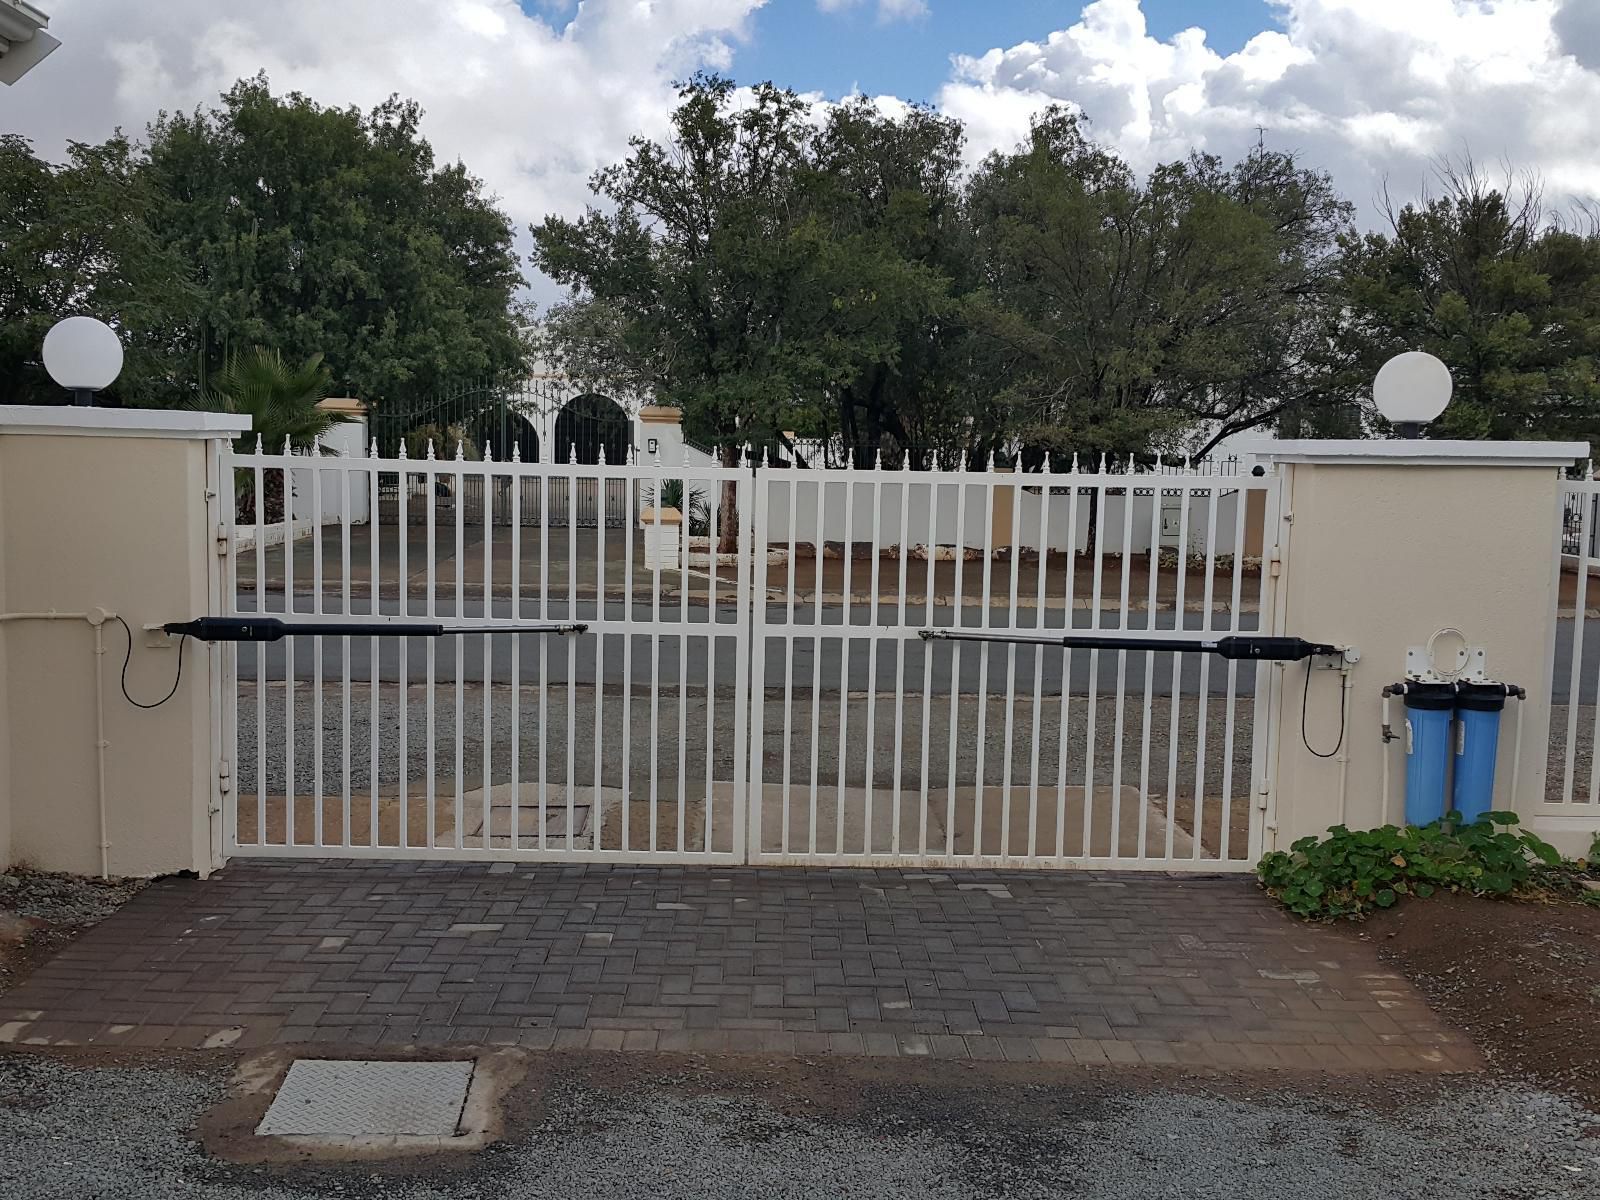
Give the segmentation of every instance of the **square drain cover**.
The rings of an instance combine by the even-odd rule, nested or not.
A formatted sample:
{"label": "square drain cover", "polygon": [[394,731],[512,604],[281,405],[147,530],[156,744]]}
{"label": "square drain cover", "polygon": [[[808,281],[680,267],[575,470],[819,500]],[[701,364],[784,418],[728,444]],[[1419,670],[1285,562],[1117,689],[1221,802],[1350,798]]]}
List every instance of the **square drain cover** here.
{"label": "square drain cover", "polygon": [[409,1062],[295,1059],[283,1083],[256,1131],[258,1135],[359,1136],[455,1136],[474,1068],[473,1061]]}

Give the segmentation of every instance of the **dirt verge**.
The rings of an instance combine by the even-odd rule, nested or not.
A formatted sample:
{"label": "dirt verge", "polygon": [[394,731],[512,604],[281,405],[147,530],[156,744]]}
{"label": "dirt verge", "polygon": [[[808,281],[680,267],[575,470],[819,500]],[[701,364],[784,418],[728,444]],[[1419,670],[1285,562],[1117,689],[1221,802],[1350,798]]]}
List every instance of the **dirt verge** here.
{"label": "dirt verge", "polygon": [[1531,1077],[1544,1087],[1572,1094],[1600,1112],[1600,909],[1565,902],[1497,901],[1442,893],[1426,901],[1413,900],[1370,918],[1360,936],[1375,941],[1381,958],[1407,976],[1435,1010],[1469,1035],[1492,1066]]}

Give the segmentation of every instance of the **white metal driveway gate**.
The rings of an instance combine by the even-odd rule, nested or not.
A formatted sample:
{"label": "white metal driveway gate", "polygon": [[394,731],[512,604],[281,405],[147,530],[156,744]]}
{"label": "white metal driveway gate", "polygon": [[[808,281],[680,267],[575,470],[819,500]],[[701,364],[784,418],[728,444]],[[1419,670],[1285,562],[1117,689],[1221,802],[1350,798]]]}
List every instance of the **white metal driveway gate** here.
{"label": "white metal driveway gate", "polygon": [[[1273,630],[1279,479],[1184,473],[1049,472],[976,470],[764,471],[757,474],[755,542],[774,551],[764,587],[758,579],[753,664],[751,859],[764,863],[981,865],[1246,870],[1258,860],[1269,789],[1265,773],[1274,666],[1160,649],[1159,638]],[[1151,639],[1150,651],[1065,650],[1059,641],[1068,631]],[[920,631],[1018,633],[1055,644],[1016,645],[921,639]]]}
{"label": "white metal driveway gate", "polygon": [[[234,614],[272,613],[326,621],[435,621],[468,633],[439,638],[315,637],[239,646],[232,658],[237,787],[223,814],[228,854],[468,859],[543,858],[638,862],[729,862],[742,860],[745,727],[751,567],[749,528],[739,528],[740,550],[721,571],[665,563],[648,545],[673,528],[634,529],[633,513],[687,488],[694,536],[720,534],[720,491],[731,486],[740,512],[749,511],[752,477],[748,469],[378,458],[326,457],[263,452],[223,453],[223,475],[235,488],[228,588]],[[621,488],[628,500],[628,527],[469,523],[469,497],[501,493],[515,511],[551,512],[560,502],[592,507]],[[508,632],[534,622],[582,622],[587,632],[559,637]]]}
{"label": "white metal driveway gate", "polygon": [[[1258,859],[1267,811],[1275,666],[1159,649],[1161,636],[1275,631],[1279,478],[1197,473],[812,470],[294,456],[224,453],[239,519],[227,536],[233,614],[274,613],[326,621],[433,620],[469,633],[434,639],[327,636],[240,647],[233,659],[234,791],[224,811],[227,854],[821,864],[983,865],[1246,870]],[[500,492],[516,510],[549,512],[552,492],[593,500],[621,489],[627,498],[627,529],[470,524],[465,497]],[[1151,639],[1150,651],[1073,651],[1058,644],[1067,630]],[[1006,645],[922,639],[922,630],[1024,633],[1055,644]],[[672,527],[633,518],[657,499],[688,512],[683,550]],[[584,622],[587,633],[561,637],[509,632],[527,622]],[[737,553],[713,554],[723,529],[725,489],[736,511]]]}

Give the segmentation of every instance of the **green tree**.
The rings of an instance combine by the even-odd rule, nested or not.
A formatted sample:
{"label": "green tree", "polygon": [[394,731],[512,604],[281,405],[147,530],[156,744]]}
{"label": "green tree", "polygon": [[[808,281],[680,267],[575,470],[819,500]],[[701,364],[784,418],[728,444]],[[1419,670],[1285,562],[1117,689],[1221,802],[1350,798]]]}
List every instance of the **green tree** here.
{"label": "green tree", "polygon": [[1115,462],[1163,448],[1205,450],[1226,435],[1334,401],[1328,378],[1337,365],[1326,338],[1338,301],[1332,262],[1350,211],[1325,176],[1300,168],[1292,157],[1258,148],[1232,168],[1202,154],[1158,167],[1141,183],[1122,159],[1089,140],[1077,115],[1058,107],[1036,119],[1029,141],[1012,153],[991,155],[972,181],[969,201],[985,286],[969,303],[970,320],[990,338],[993,377],[1027,461],[1078,454],[1090,466],[1103,455]]}
{"label": "green tree", "polygon": [[1547,218],[1535,187],[1495,189],[1468,164],[1443,168],[1443,195],[1391,212],[1389,231],[1345,239],[1342,272],[1349,313],[1339,336],[1354,355],[1365,387],[1385,359],[1403,350],[1423,350],[1438,356],[1450,369],[1455,388],[1450,406],[1427,430],[1431,436],[1461,438],[1600,437],[1600,235],[1579,233]]}
{"label": "green tree", "polygon": [[332,387],[382,406],[408,407],[456,383],[515,369],[522,362],[513,293],[522,284],[507,219],[462,165],[437,166],[429,143],[419,135],[420,108],[394,97],[370,112],[323,107],[298,92],[274,97],[264,76],[238,82],[210,111],[161,115],[149,129],[148,184],[164,198],[152,226],[186,260],[203,297],[194,335],[201,376],[220,367],[237,347],[259,346],[280,351],[292,362],[320,353],[328,364]]}
{"label": "green tree", "polygon": [[166,201],[142,173],[136,149],[120,133],[101,145],[71,143],[66,163],[55,167],[36,156],[25,138],[0,134],[0,394],[15,403],[57,403],[63,395],[43,370],[39,352],[45,334],[56,321],[71,315],[91,315],[114,325],[125,347],[124,371],[106,394],[107,401],[135,405],[170,403],[184,375],[193,376],[191,328],[201,300],[185,259],[154,230]]}
{"label": "green tree", "polygon": [[819,137],[807,103],[791,92],[764,83],[742,98],[727,79],[701,75],[683,86],[667,144],[635,137],[627,159],[596,174],[590,186],[606,203],[574,221],[552,216],[533,229],[535,263],[574,295],[553,311],[547,330],[553,353],[573,374],[597,385],[649,394],[683,408],[686,433],[721,446],[728,462],[743,443],[771,446],[788,430],[817,434],[835,429],[841,391],[895,355],[906,325],[935,310],[946,285],[937,272],[896,252],[868,222],[839,203],[836,185],[817,164]]}

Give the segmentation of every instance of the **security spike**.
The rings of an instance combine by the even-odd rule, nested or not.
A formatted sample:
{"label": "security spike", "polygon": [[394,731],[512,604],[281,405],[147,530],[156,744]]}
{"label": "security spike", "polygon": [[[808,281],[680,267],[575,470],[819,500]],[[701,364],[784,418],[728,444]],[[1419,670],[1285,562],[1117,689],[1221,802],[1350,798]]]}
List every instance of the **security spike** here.
{"label": "security spike", "polygon": [[434,461],[437,457],[434,439],[430,436],[426,443],[425,458],[430,461]]}

